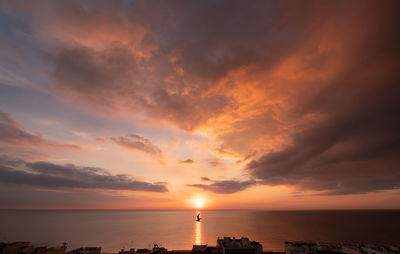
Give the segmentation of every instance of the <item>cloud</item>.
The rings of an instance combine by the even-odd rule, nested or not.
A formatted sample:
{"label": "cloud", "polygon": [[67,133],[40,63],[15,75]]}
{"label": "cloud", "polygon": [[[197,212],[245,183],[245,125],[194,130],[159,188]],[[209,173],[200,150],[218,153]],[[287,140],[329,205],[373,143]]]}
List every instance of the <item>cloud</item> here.
{"label": "cloud", "polygon": [[152,183],[136,180],[127,175],[113,175],[107,170],[91,167],[82,167],[71,164],[59,165],[47,162],[35,162],[31,163],[20,160],[12,160],[1,158],[0,173],[0,182],[10,184],[34,186],[55,189],[99,189],[122,190],[137,191],[160,192],[166,192],[168,191],[164,183]]}
{"label": "cloud", "polygon": [[159,157],[162,155],[162,150],[152,143],[149,139],[136,134],[130,134],[130,135],[123,137],[115,138],[111,138],[115,143],[127,149],[136,151],[140,151]]}
{"label": "cloud", "polygon": [[[55,189],[51,190],[32,186],[26,186],[7,184],[0,184],[0,208],[3,209],[114,209],[118,208],[127,209],[140,209],[150,202],[156,204],[171,201],[162,195],[156,195],[158,196],[150,199],[148,193],[140,193],[136,192],[130,195],[126,195],[126,192],[122,193],[118,191],[108,190],[96,190],[92,191],[83,189],[77,189],[59,190]],[[124,204],[122,208],[120,204]]]}
{"label": "cloud", "polygon": [[208,160],[208,163],[214,167],[216,167],[224,165],[224,163],[217,159],[212,159]]}
{"label": "cloud", "polygon": [[[323,12],[315,12],[312,5],[281,6],[271,2],[260,2],[250,4],[237,1],[226,10],[226,3],[214,3],[210,2],[192,3],[156,4],[155,2],[133,3],[127,5],[109,4],[87,5],[83,9],[81,3],[71,1],[57,4],[48,1],[44,10],[30,4],[13,3],[3,4],[4,13],[25,19],[39,44],[44,44],[41,50],[51,68],[52,87],[66,99],[87,107],[101,114],[114,114],[144,112],[150,117],[170,122],[180,128],[191,132],[204,125],[211,119],[240,106],[230,91],[235,89],[239,86],[235,80],[223,79],[230,73],[250,65],[264,70],[270,68],[292,51],[302,46],[303,42],[297,39],[300,35],[307,36],[313,33],[311,27],[326,17]],[[312,15],[316,19],[309,23],[307,17]],[[208,17],[207,23],[200,17]]]}
{"label": "cloud", "polygon": [[[308,189],[322,191],[327,194],[349,194],[373,192],[383,190],[400,188],[400,158],[400,135],[398,131],[400,127],[400,121],[398,117],[400,113],[400,104],[395,95],[400,93],[398,85],[399,79],[391,79],[387,76],[387,80],[370,79],[371,77],[357,77],[353,75],[337,81],[343,84],[342,91],[331,92],[330,88],[318,95],[327,99],[319,101],[313,106],[307,106],[310,110],[325,111],[322,119],[318,120],[292,135],[292,143],[286,146],[282,150],[266,153],[261,158],[252,161],[246,166],[251,175],[269,185],[293,185],[303,189]],[[360,91],[355,87],[351,90],[354,79],[362,79],[366,90]],[[341,99],[344,95],[349,96],[345,101]],[[331,112],[332,105],[336,109]],[[335,84],[336,89],[340,84]],[[336,101],[342,101],[338,105]]]}
{"label": "cloud", "polygon": [[204,190],[213,192],[219,194],[231,194],[244,190],[253,186],[257,184],[258,183],[254,180],[241,181],[233,180],[224,180],[220,181],[212,180],[206,177],[202,177],[203,182],[204,181],[210,181],[213,183],[209,184],[189,184],[185,186],[203,189]]}
{"label": "cloud", "polygon": [[182,164],[191,164],[195,163],[195,161],[189,158],[185,160],[180,160],[179,163]]}
{"label": "cloud", "polygon": [[[43,55],[49,69],[51,91],[100,115],[141,114],[158,121],[166,121],[181,129],[190,132],[200,129],[219,145],[214,152],[248,162],[246,169],[256,180],[268,185],[290,185],[302,189],[316,190],[326,194],[341,194],[362,193],[399,188],[399,172],[399,88],[400,77],[398,73],[400,45],[398,11],[399,1],[366,1],[361,9],[357,1],[310,1],[306,3],[259,1],[250,3],[242,1],[216,2],[210,1],[161,3],[149,1],[140,1],[129,4],[87,4],[85,8],[78,2],[47,2],[45,10],[36,5],[10,1],[2,4],[3,13],[14,17],[27,26],[36,51],[31,55]],[[128,137],[114,138],[115,142],[127,148],[157,154],[162,152],[144,137]],[[224,189],[216,183],[195,186],[212,190]],[[20,142],[30,143],[21,135]]]}
{"label": "cloud", "polygon": [[34,134],[26,131],[21,128],[19,123],[9,114],[4,112],[0,112],[0,142],[7,145],[18,146],[40,147],[63,148],[67,149],[78,150],[82,148],[76,145],[60,143],[53,141],[49,140],[45,138],[39,134]]}
{"label": "cloud", "polygon": [[185,87],[181,77],[177,77],[175,71],[163,66],[170,66],[169,58],[165,54],[157,57],[161,59],[150,59],[155,62],[149,62],[136,55],[131,49],[121,45],[113,45],[112,47],[99,51],[80,46],[72,48],[64,48],[51,58],[54,68],[52,75],[56,88],[64,94],[67,99],[73,99],[85,106],[90,100],[91,109],[106,112],[110,114],[133,113],[143,110],[150,116],[171,122],[183,129],[191,131],[211,117],[217,115],[228,102],[224,96],[210,93],[201,96],[197,96],[199,92],[197,88]]}
{"label": "cloud", "polygon": [[[347,61],[328,83],[311,92],[296,104],[296,108],[292,110],[293,115],[302,120],[296,122],[296,130],[291,132],[288,138],[289,142],[278,149],[266,152],[260,157],[250,162],[247,166],[248,172],[254,177],[269,185],[292,185],[302,189],[316,190],[326,195],[332,195],[366,193],[400,188],[400,134],[399,130],[400,126],[400,101],[397,96],[400,92],[400,76],[395,70],[400,65],[399,48],[400,36],[394,33],[394,27],[390,22],[398,22],[394,13],[385,9],[385,15],[381,12],[374,14],[380,17],[378,24],[374,25],[362,36],[363,42],[354,47],[350,47],[352,51],[346,53]],[[386,24],[385,29],[379,29]]]}

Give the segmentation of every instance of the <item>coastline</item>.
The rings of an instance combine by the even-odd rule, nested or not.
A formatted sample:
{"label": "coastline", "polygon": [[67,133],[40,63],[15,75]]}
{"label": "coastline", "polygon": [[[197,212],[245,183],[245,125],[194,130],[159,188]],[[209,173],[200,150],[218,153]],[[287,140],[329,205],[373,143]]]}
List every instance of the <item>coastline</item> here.
{"label": "coastline", "polygon": [[102,252],[100,247],[82,247],[69,251],[66,242],[60,247],[34,246],[28,242],[0,242],[0,254],[400,254],[400,243],[386,244],[358,243],[346,243],[342,242],[336,243],[323,243],[310,241],[306,242],[302,241],[294,242],[287,241],[284,243],[285,251],[264,251],[262,245],[258,242],[252,241],[245,237],[239,239],[228,237],[218,238],[216,246],[200,245],[193,245],[192,250],[169,250],[156,244],[150,249],[139,249],[131,248],[127,250],[122,249],[118,252]]}

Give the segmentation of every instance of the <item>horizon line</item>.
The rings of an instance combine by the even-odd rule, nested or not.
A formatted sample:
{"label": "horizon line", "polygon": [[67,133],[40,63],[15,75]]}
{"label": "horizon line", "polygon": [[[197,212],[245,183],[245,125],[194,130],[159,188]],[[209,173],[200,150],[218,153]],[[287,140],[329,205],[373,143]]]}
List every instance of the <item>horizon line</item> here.
{"label": "horizon line", "polygon": [[380,209],[372,208],[354,208],[356,209],[349,208],[345,208],[325,209],[321,208],[315,209],[258,209],[250,208],[252,209],[246,208],[227,208],[205,209],[181,209],[183,208],[177,209],[157,209],[153,208],[145,209],[104,209],[70,208],[0,208],[0,211],[272,211],[270,212],[277,211],[400,211],[400,208],[378,208]]}

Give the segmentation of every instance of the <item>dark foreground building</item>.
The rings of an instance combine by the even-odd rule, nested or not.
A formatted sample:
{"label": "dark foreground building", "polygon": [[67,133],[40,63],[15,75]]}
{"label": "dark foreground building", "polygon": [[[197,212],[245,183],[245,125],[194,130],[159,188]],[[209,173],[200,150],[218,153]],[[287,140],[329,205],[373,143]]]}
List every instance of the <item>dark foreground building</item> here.
{"label": "dark foreground building", "polygon": [[263,254],[263,248],[261,244],[259,242],[251,241],[247,238],[243,237],[240,239],[236,239],[235,237],[231,238],[229,237],[225,237],[222,239],[218,239],[217,242],[217,248],[219,248],[222,250],[222,254]]}

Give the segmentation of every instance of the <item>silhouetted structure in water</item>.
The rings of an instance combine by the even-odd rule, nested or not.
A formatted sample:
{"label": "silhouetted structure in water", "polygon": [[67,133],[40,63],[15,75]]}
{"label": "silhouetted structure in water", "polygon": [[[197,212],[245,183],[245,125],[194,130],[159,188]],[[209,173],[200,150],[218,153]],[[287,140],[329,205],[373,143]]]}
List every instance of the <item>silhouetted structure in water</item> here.
{"label": "silhouetted structure in water", "polygon": [[197,216],[197,217],[196,221],[199,222],[200,222],[201,218],[200,217],[200,212]]}

